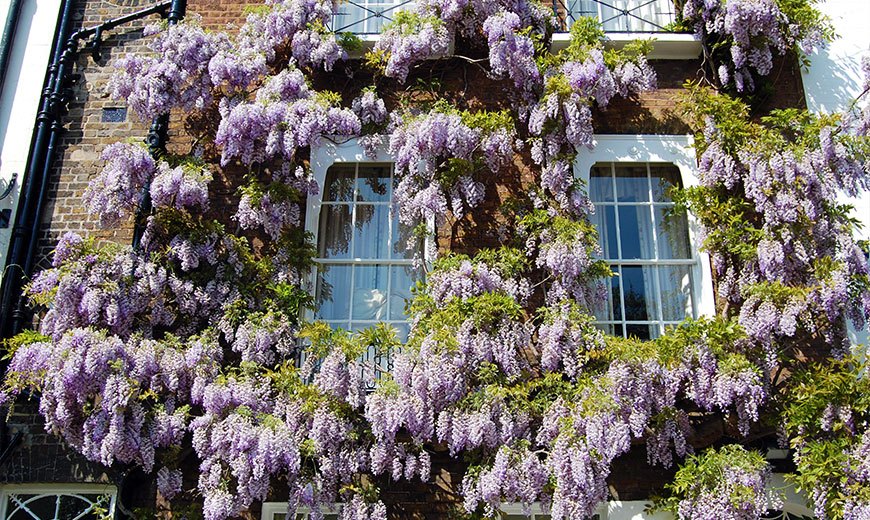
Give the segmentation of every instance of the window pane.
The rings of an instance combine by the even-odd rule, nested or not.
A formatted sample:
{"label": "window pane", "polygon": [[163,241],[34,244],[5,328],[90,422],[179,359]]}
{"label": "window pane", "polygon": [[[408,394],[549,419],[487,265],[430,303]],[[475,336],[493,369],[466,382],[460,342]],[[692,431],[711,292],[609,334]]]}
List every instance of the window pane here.
{"label": "window pane", "polygon": [[349,205],[324,205],[321,209],[320,224],[318,238],[319,242],[318,255],[322,258],[349,258],[351,234],[352,229],[350,207]]}
{"label": "window pane", "polygon": [[630,321],[640,321],[657,320],[658,316],[654,283],[655,267],[647,266],[623,266],[621,269],[625,311],[625,320]]}
{"label": "window pane", "polygon": [[391,196],[390,191],[390,166],[380,165],[382,166],[360,166],[356,185],[357,187],[357,201],[362,202],[388,202]]}
{"label": "window pane", "polygon": [[668,194],[668,190],[674,186],[678,187],[682,186],[679,169],[673,165],[650,165],[651,185],[652,189],[653,201],[658,202],[672,202]]}
{"label": "window pane", "polygon": [[411,300],[411,289],[415,284],[416,277],[414,275],[415,272],[412,266],[392,266],[391,271],[390,306],[389,320],[406,320],[405,308],[406,302]]}
{"label": "window pane", "polygon": [[[392,208],[392,257],[395,259],[413,259],[415,251],[420,252],[423,248],[422,240],[413,236],[413,228],[400,224],[397,208]],[[413,241],[414,247],[409,249],[408,247],[409,241]]]}
{"label": "window pane", "polygon": [[668,207],[659,207],[655,209],[657,231],[659,259],[687,259],[691,258],[691,251],[689,241],[687,218],[685,212],[675,213]]}
{"label": "window pane", "polygon": [[316,302],[319,306],[316,318],[330,320],[345,320],[349,318],[350,302],[351,266],[345,265],[337,265],[333,266],[324,266],[317,276],[316,293]]}
{"label": "window pane", "polygon": [[667,321],[680,321],[693,314],[691,298],[692,280],[692,266],[663,266],[658,268],[659,272],[663,319]]}
{"label": "window pane", "polygon": [[632,206],[619,206],[619,233],[622,252],[622,259],[654,259],[653,234],[650,210],[650,206],[646,205]]}
{"label": "window pane", "polygon": [[353,189],[355,169],[356,165],[333,165],[327,172],[324,193],[324,201],[334,201],[353,202]]}
{"label": "window pane", "polygon": [[384,259],[388,258],[389,230],[389,206],[383,205],[356,204],[356,234],[354,242],[354,258],[379,258]]}
{"label": "window pane", "polygon": [[616,219],[614,206],[598,206],[590,217],[591,222],[598,232],[598,240],[603,259],[619,259],[618,249]]}
{"label": "window pane", "polygon": [[646,165],[633,166],[616,166],[616,179],[617,198],[618,202],[645,202],[649,201],[649,186],[647,176],[647,169]]}
{"label": "window pane", "polygon": [[410,328],[408,324],[399,322],[401,323],[395,323],[391,324],[396,330],[396,335],[398,340],[402,343],[406,343],[409,333]]}
{"label": "window pane", "polygon": [[386,318],[387,298],[387,286],[388,266],[355,266],[352,315],[353,320],[382,320]]}
{"label": "window pane", "polygon": [[602,323],[596,323],[594,327],[606,334],[608,334],[612,336],[623,337],[622,332],[622,325],[618,324]]}
{"label": "window pane", "polygon": [[17,501],[10,497],[7,505],[8,517],[9,520],[33,520],[34,516],[40,519],[54,520],[57,497],[52,495],[35,498],[35,495],[15,495]]}
{"label": "window pane", "polygon": [[58,520],[74,519],[78,518],[82,520],[97,520],[98,516],[92,513],[84,516],[79,516],[91,509],[92,505],[88,502],[77,497],[65,495],[61,497],[60,507],[58,511]]}
{"label": "window pane", "polygon": [[621,304],[620,276],[614,276],[604,282],[607,287],[607,300],[600,302],[593,311],[596,318],[601,321],[617,321],[622,319]]}
{"label": "window pane", "polygon": [[625,336],[624,331],[623,325],[619,324],[615,324],[617,325],[613,325],[613,331],[612,333],[614,336],[623,337]]}
{"label": "window pane", "polygon": [[613,191],[612,172],[610,163],[602,165],[594,165],[591,170],[589,191],[590,197],[593,202],[613,202]]}
{"label": "window pane", "polygon": [[641,340],[649,340],[658,337],[657,331],[658,327],[654,325],[627,324],[626,327],[627,337],[635,337]]}

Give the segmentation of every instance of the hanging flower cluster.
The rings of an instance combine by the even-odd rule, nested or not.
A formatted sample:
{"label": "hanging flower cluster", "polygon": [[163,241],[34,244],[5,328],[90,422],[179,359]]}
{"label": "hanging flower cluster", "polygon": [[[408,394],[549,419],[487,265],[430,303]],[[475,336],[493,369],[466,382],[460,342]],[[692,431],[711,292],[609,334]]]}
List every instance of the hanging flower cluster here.
{"label": "hanging flower cluster", "polygon": [[115,97],[126,101],[140,119],[150,120],[177,107],[185,110],[202,109],[212,101],[212,84],[207,74],[209,61],[221,51],[229,47],[229,40],[225,33],[205,31],[195,20],[165,28],[158,25],[148,26],[145,35],[155,35],[150,46],[155,55],[150,57],[132,54],[118,60],[115,65],[121,71],[112,77],[109,87]]}
{"label": "hanging flower cluster", "polygon": [[400,181],[393,194],[402,223],[412,227],[427,223],[431,219],[440,224],[450,211],[458,218],[479,204],[485,197],[483,183],[476,178],[483,169],[495,174],[513,158],[515,129],[507,113],[478,113],[460,112],[441,103],[428,113],[418,115],[406,114],[401,122],[392,129],[389,146],[390,154],[395,158],[395,172]]}
{"label": "hanging flower cluster", "polygon": [[360,120],[352,111],[337,106],[336,96],[326,92],[320,93],[313,92],[307,87],[305,78],[301,71],[290,68],[266,79],[253,102],[242,101],[238,98],[224,98],[221,102],[220,111],[222,119],[215,135],[215,142],[222,150],[221,164],[225,166],[234,158],[246,165],[264,162],[276,157],[293,160],[298,149],[317,145],[323,135],[349,136],[359,134],[361,126]]}
{"label": "hanging flower cluster", "polygon": [[718,450],[711,448],[701,455],[690,457],[676,475],[674,483],[670,485],[673,492],[672,504],[676,501],[676,512],[681,520],[700,518],[719,518],[732,520],[757,519],[763,515],[770,509],[778,509],[781,505],[781,500],[766,488],[770,478],[771,468],[759,453],[748,451],[738,445],[730,445]]}
{"label": "hanging flower cluster", "polygon": [[[767,76],[773,69],[773,54],[783,55],[791,48],[810,55],[832,38],[833,31],[824,17],[802,2],[782,2],[775,0],[728,0],[724,1],[686,0],[682,3],[682,22],[693,29],[696,37],[722,53],[716,72],[719,83],[723,86],[732,86],[739,92],[755,90],[755,80],[760,76]],[[803,24],[794,23],[799,18]]]}
{"label": "hanging flower cluster", "polygon": [[155,173],[156,163],[144,147],[128,144],[116,143],[106,147],[101,156],[106,165],[96,177],[90,181],[83,197],[90,213],[98,216],[103,227],[111,227],[118,224],[123,219],[130,216],[138,205],[142,196],[144,186],[150,182]]}
{"label": "hanging flower cluster", "polygon": [[[688,191],[689,207],[700,216],[706,230],[706,247],[714,252],[713,265],[719,277],[719,295],[733,303],[740,303],[740,322],[754,339],[770,347],[777,337],[793,337],[801,330],[816,332],[820,317],[833,324],[851,318],[860,328],[870,313],[870,290],[865,252],[853,237],[853,224],[844,208],[835,202],[841,193],[853,195],[870,187],[866,153],[858,143],[867,135],[859,135],[833,118],[808,116],[796,122],[794,111],[774,112],[763,125],[748,123],[748,107],[737,101],[730,101],[697,86],[688,92],[694,118],[703,130],[699,173],[702,186]],[[839,344],[843,341],[834,328],[825,328],[830,343]],[[733,202],[738,196],[743,203],[738,206]]]}
{"label": "hanging flower cluster", "polygon": [[[89,186],[85,202],[105,227],[117,226],[137,211],[147,188],[154,206],[138,249],[108,246],[70,234],[60,239],[52,267],[38,274],[27,289],[34,304],[45,307],[39,331],[17,339],[0,402],[9,405],[24,391],[38,391],[45,424],[90,460],[154,470],[160,493],[169,500],[187,488],[172,448],[192,440],[205,519],[222,520],[241,513],[282,485],[289,500],[288,518],[303,506],[315,519],[338,507],[343,520],[386,520],[377,482],[431,479],[434,454],[461,458],[469,464],[459,490],[467,513],[494,516],[504,502],[541,503],[555,520],[588,516],[609,496],[608,481],[616,460],[643,443],[650,464],[668,466],[688,456],[665,505],[684,518],[756,518],[777,502],[765,491],[769,470],[757,455],[731,445],[693,458],[697,428],[716,422],[735,440],[759,430],[768,404],[787,395],[809,396],[783,415],[801,474],[820,512],[849,519],[867,516],[867,405],[807,392],[797,376],[785,394],[771,370],[787,362],[781,354],[802,338],[819,336],[845,347],[840,327],[847,317],[859,322],[870,313],[870,272],[837,194],[868,191],[867,109],[842,118],[783,111],[751,123],[742,104],[697,88],[689,90],[687,112],[699,134],[701,186],[673,193],[679,204],[695,212],[703,226],[724,307],[719,317],[689,320],[649,342],[606,335],[592,316],[608,298],[601,280],[613,274],[600,257],[591,201],[573,172],[574,158],[593,143],[593,111],[656,88],[645,42],[607,50],[597,21],[576,20],[567,49],[553,56],[546,51],[554,12],[526,0],[423,0],[396,14],[362,64],[344,63],[349,80],[373,77],[363,67],[375,64],[374,85],[351,87],[352,96],[318,90],[347,55],[328,28],[337,7],[332,0],[272,0],[251,12],[236,35],[206,31],[195,22],[164,28],[152,40],[153,57],[123,57],[111,88],[144,120],[181,108],[214,123],[200,138],[228,177],[244,169],[237,196],[214,221],[213,158],[152,157],[141,147],[115,143],[104,150],[105,167]],[[498,250],[472,244],[477,256],[441,255],[410,303],[411,335],[401,349],[394,330],[383,324],[351,334],[302,319],[314,302],[305,285],[314,251],[301,227],[305,197],[319,193],[309,165],[310,150],[327,139],[357,139],[372,160],[387,147],[395,162],[393,200],[401,223],[424,233],[429,225],[472,220],[503,175],[516,174],[525,149],[533,164],[518,199],[504,204],[505,229]],[[803,2],[685,1],[682,15],[708,43],[726,42],[732,58],[719,77],[743,90],[769,70],[773,52],[826,35],[817,15]],[[454,45],[469,45],[484,61],[495,86],[509,90],[510,109],[488,111],[417,96],[402,84],[425,60],[449,55]],[[826,467],[818,439],[842,448]],[[393,355],[391,375],[376,360]]]}

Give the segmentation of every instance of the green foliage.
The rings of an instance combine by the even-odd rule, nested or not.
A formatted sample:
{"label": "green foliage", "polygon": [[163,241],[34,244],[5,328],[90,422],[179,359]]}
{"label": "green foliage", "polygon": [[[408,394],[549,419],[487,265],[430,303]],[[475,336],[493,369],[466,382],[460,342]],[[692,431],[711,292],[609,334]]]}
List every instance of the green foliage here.
{"label": "green foliage", "polygon": [[667,333],[656,339],[653,343],[657,358],[664,366],[675,366],[685,355],[686,351],[700,344],[708,346],[717,358],[722,358],[742,351],[746,335],[736,319],[730,319],[720,316],[684,320],[679,326],[669,329]]}
{"label": "green foliage", "polygon": [[[677,472],[672,482],[665,486],[670,495],[668,498],[659,500],[655,505],[656,509],[666,510],[676,512],[680,501],[687,499],[695,499],[705,493],[717,488],[726,478],[726,469],[731,468],[742,469],[750,473],[758,473],[769,466],[761,453],[744,449],[742,445],[732,444],[717,448],[706,449],[702,454],[688,456]],[[756,501],[756,493],[753,488],[743,483],[732,481],[730,501],[734,504]]]}
{"label": "green foliage", "polygon": [[[796,33],[792,35],[799,40],[813,34],[818,34],[824,44],[834,40],[837,36],[831,21],[829,17],[821,13],[815,6],[819,0],[777,0],[777,4],[789,22],[789,27],[794,29]],[[803,66],[809,66],[809,59],[798,46],[796,49]]]}
{"label": "green foliage", "polygon": [[792,438],[792,444],[800,444],[814,437],[838,436],[849,433],[849,429],[838,416],[829,428],[825,430],[819,422],[827,406],[847,407],[851,410],[857,422],[870,419],[870,378],[865,377],[868,366],[851,357],[843,360],[830,360],[826,362],[812,365],[794,375],[789,382],[785,411],[785,426]]}
{"label": "green foliage", "polygon": [[[23,391],[39,392],[42,388],[42,382],[44,378],[45,370],[37,372],[23,373],[7,371],[0,387],[0,392],[15,395]],[[31,345],[44,342],[50,344],[51,338],[32,330],[26,330],[10,338],[3,339],[0,343],[6,352],[2,358],[4,360],[10,360],[20,348],[26,348]]]}
{"label": "green foliage", "polygon": [[437,28],[444,25],[443,19],[435,15],[423,15],[415,10],[405,9],[400,10],[396,10],[392,16],[392,20],[382,26],[382,32],[392,31],[397,33],[401,36],[408,36],[416,34],[427,25]]}
{"label": "green foliage", "polygon": [[600,48],[605,37],[605,32],[599,20],[595,17],[579,17],[572,25],[570,29],[570,40],[568,45],[562,52],[561,58],[565,61],[582,61],[586,59],[592,49]]}
{"label": "green foliage", "polygon": [[51,338],[40,333],[34,330],[27,329],[14,336],[0,340],[0,346],[5,352],[2,358],[4,360],[11,359],[20,348],[34,343],[50,341]]}
{"label": "green foliage", "polygon": [[244,6],[242,11],[244,15],[263,15],[268,14],[272,10],[272,6],[264,3],[265,4],[247,4]]}
{"label": "green foliage", "polygon": [[782,400],[784,422],[792,448],[796,450],[797,472],[790,476],[799,489],[814,497],[816,490],[821,490],[826,502],[825,512],[828,517],[834,520],[842,519],[845,493],[870,500],[870,488],[858,486],[850,481],[844,469],[850,466],[849,450],[855,446],[861,435],[854,430],[856,426],[865,429],[870,421],[870,380],[867,376],[868,365],[854,358],[844,358],[811,365],[800,371],[788,382],[787,391],[783,393]]}
{"label": "green foliage", "polygon": [[755,135],[755,126],[748,125],[750,109],[748,105],[742,101],[704,86],[699,82],[689,82],[684,83],[684,90],[677,95],[678,108],[695,132],[695,145],[698,151],[699,155],[705,151],[708,144],[703,133],[709,120],[716,124],[717,132],[717,141],[722,144],[724,151],[731,153],[735,153],[740,150],[742,145]]}
{"label": "green foliage", "polygon": [[318,103],[326,107],[340,106],[342,102],[342,98],[341,93],[325,90],[315,92],[313,99]]}
{"label": "green foliage", "polygon": [[499,247],[501,248],[482,249],[472,258],[466,255],[449,252],[436,259],[433,265],[433,272],[458,268],[463,262],[468,261],[475,265],[482,264],[498,270],[504,277],[515,277],[525,272],[530,266],[528,256],[520,249],[509,247]]}
{"label": "green foliage", "polygon": [[[456,106],[445,99],[438,99],[431,106],[431,111],[449,115],[459,115],[463,124],[471,128],[479,129],[486,133],[502,129],[512,130],[515,125],[514,117],[510,110],[491,111],[485,110],[478,110],[474,111],[466,110],[460,110]],[[421,114],[416,117],[425,117],[426,114]]]}
{"label": "green foliage", "polygon": [[381,75],[385,72],[386,65],[389,59],[389,52],[383,49],[372,49],[365,53],[363,57],[363,64],[365,68],[371,71]]}
{"label": "green foliage", "polygon": [[383,355],[402,346],[398,339],[397,330],[390,325],[382,322],[353,334],[339,328],[334,330],[327,322],[316,321],[304,325],[297,336],[309,342],[305,352],[318,358],[323,358],[333,351],[338,349],[343,354],[348,362],[353,362],[367,353],[373,347],[377,355]]}

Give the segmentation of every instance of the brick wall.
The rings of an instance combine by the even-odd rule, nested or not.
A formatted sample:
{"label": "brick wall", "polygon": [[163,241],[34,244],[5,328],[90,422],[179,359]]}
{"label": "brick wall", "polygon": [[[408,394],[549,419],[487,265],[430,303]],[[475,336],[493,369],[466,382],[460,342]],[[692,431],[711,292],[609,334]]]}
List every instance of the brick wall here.
{"label": "brick wall", "polygon": [[[131,112],[120,122],[106,122],[102,121],[104,109],[121,108],[125,105],[113,100],[107,91],[106,86],[113,70],[112,63],[129,52],[138,53],[147,51],[147,42],[142,37],[142,29],[146,23],[160,20],[156,15],[117,28],[105,33],[98,58],[85,49],[80,52],[74,68],[75,80],[69,105],[69,112],[63,118],[65,131],[55,157],[55,168],[49,185],[38,257],[38,267],[49,264],[51,252],[60,235],[68,231],[84,234],[92,234],[105,239],[128,244],[132,235],[132,226],[128,224],[115,231],[100,230],[96,219],[88,215],[82,197],[89,181],[102,167],[100,156],[105,146],[126,139],[144,140],[150,123],[139,122]],[[154,5],[154,0],[135,0],[105,1],[86,0],[78,3],[75,13],[76,24],[74,30],[95,26],[105,21]]]}

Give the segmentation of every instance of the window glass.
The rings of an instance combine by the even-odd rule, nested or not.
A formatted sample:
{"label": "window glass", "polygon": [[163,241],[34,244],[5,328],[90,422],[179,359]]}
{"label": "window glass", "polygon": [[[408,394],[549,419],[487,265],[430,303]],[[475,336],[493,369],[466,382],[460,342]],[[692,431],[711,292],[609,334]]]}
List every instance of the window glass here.
{"label": "window glass", "polygon": [[89,491],[57,491],[40,493],[35,490],[24,490],[20,492],[3,492],[3,497],[5,515],[2,520],[98,520],[105,517],[105,513],[112,513],[114,509],[114,491],[106,493]]}
{"label": "window glass", "polygon": [[590,197],[593,202],[613,202],[613,178],[612,167],[609,165],[598,166],[598,165],[592,167],[590,178],[590,185],[589,187]]}
{"label": "window glass", "polygon": [[366,204],[356,203],[355,210],[357,219],[354,231],[355,236],[353,257],[371,259],[388,259],[389,243],[389,218],[390,206],[383,204]]}
{"label": "window glass", "polygon": [[352,206],[341,204],[324,205],[321,215],[319,234],[320,240],[318,251],[321,258],[349,258],[352,235],[352,219],[351,214]]}
{"label": "window glass", "polygon": [[399,222],[391,201],[393,180],[393,164],[377,163],[341,163],[331,167],[327,172],[318,228],[318,274],[316,278],[315,296],[318,307],[314,317],[329,322],[333,327],[356,331],[384,321],[396,328],[401,339],[407,337],[408,319],[405,313],[406,302],[417,279],[412,260],[416,251],[407,251],[406,247],[413,234]]}
{"label": "window glass", "polygon": [[659,258],[687,259],[691,258],[687,218],[684,213],[674,213],[672,207],[656,207],[655,212],[656,230],[658,253]]}
{"label": "window glass", "polygon": [[333,25],[331,29],[337,32],[349,32],[357,34],[379,34],[386,23],[390,22],[398,11],[411,8],[414,4],[413,0],[353,0],[346,2],[340,2],[333,18]]}
{"label": "window glass", "polygon": [[606,301],[600,302],[595,312],[600,327],[610,334],[632,336],[642,339],[652,339],[662,334],[665,327],[677,324],[687,317],[696,315],[693,291],[697,261],[690,244],[688,222],[685,213],[675,213],[669,190],[681,187],[680,172],[676,165],[660,163],[597,163],[590,171],[590,197],[596,208],[591,220],[597,229],[602,258],[608,261],[615,275],[609,282]]}
{"label": "window glass", "polygon": [[356,183],[356,196],[358,202],[389,202],[391,198],[390,187],[390,167],[385,165],[378,166],[360,166]]}
{"label": "window glass", "polygon": [[620,165],[615,172],[615,180],[617,199],[618,202],[646,202],[650,200],[649,194],[650,190],[647,167],[640,165]]}
{"label": "window glass", "polygon": [[335,165],[329,170],[326,188],[324,192],[324,202],[333,202],[335,201],[348,202],[353,202],[354,192],[355,165]]}
{"label": "window glass", "polygon": [[618,207],[618,220],[614,223],[618,226],[621,249],[620,259],[654,259],[653,240],[651,225],[650,205],[624,205]]}
{"label": "window glass", "polygon": [[317,318],[329,321],[348,321],[350,311],[350,293],[352,269],[352,265],[331,264],[320,266],[317,279],[316,296],[316,302],[318,306]]}

